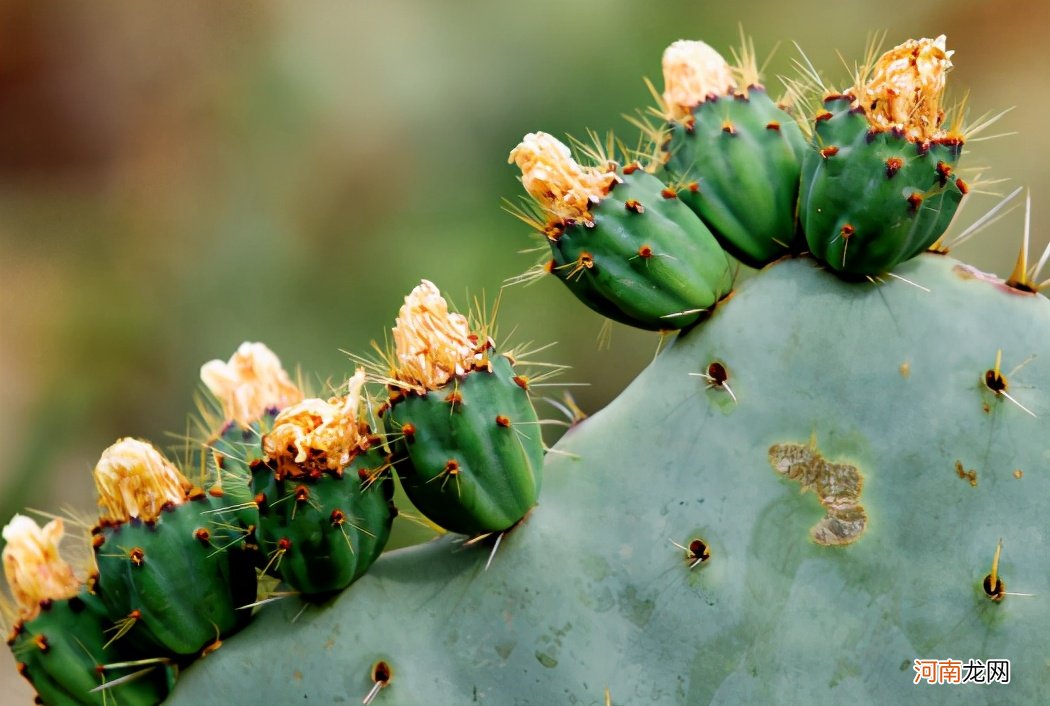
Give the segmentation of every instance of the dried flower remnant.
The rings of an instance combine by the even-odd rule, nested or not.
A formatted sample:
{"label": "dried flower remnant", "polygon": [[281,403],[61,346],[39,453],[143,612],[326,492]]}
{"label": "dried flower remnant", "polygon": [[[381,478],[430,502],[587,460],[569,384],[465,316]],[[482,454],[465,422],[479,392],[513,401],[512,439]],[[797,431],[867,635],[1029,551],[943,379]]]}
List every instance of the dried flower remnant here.
{"label": "dried flower remnant", "polygon": [[399,312],[393,331],[396,361],[394,376],[397,380],[418,391],[437,389],[454,376],[462,375],[478,366],[484,357],[478,353],[477,337],[471,333],[468,321],[463,315],[449,311],[447,302],[433,283],[423,279],[406,298]]}
{"label": "dried flower remnant", "polygon": [[582,166],[574,160],[568,147],[546,132],[528,133],[519,145],[511,151],[508,161],[517,165],[522,172],[521,181],[525,189],[552,219],[560,223],[579,220],[591,221],[590,208],[604,198],[619,179],[615,172],[615,166],[609,164],[598,167]]}
{"label": "dried flower remnant", "polygon": [[98,503],[101,509],[100,518],[103,522],[122,523],[134,518],[143,521],[153,521],[158,517],[166,505],[185,503],[191,485],[179,470],[150,444],[136,439],[123,438],[104,451],[94,471],[94,479],[99,498]]}
{"label": "dried flower remnant", "polygon": [[212,360],[201,367],[201,380],[222,405],[224,417],[246,427],[262,417],[268,409],[282,409],[303,400],[303,394],[290,379],[276,355],[262,343],[243,342],[228,362]]}
{"label": "dried flower remnant", "polygon": [[736,87],[732,68],[718,52],[704,42],[688,40],[678,40],[667,47],[663,53],[662,66],[665,88],[662,96],[667,120],[681,122],[690,118],[695,107],[707,100],[709,96],[721,96]]}
{"label": "dried flower remnant", "polygon": [[943,136],[944,111],[942,105],[947,72],[952,66],[950,58],[954,52],[946,50],[946,36],[941,35],[935,39],[909,40],[882,55],[875,64],[869,78],[865,84],[856,88],[857,98],[873,128],[877,130],[901,130],[909,140],[917,142],[929,141]]}
{"label": "dried flower remnant", "polygon": [[368,429],[357,420],[365,378],[364,370],[359,368],[348,382],[348,393],[341,397],[333,397],[326,401],[314,398],[307,399],[282,411],[275,420],[273,430],[263,437],[263,450],[276,467],[277,474],[282,477],[297,477],[305,474],[338,473],[349,464],[358,451],[367,450],[370,443]]}
{"label": "dried flower remnant", "polygon": [[31,620],[39,614],[41,602],[70,598],[78,593],[81,585],[69,564],[60,557],[58,547],[63,535],[63,521],[57,517],[41,527],[30,518],[16,514],[1,532],[6,545],[1,553],[5,576],[22,620]]}

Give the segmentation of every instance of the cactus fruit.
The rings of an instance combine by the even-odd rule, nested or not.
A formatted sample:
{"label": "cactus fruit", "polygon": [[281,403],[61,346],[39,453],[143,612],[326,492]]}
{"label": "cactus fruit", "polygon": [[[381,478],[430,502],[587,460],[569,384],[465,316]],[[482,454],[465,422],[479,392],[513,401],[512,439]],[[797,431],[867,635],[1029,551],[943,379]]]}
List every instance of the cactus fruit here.
{"label": "cactus fruit", "polygon": [[93,530],[95,558],[99,573],[97,589],[112,616],[120,616],[129,623],[128,639],[148,641],[160,649],[176,655],[193,655],[244,625],[250,615],[239,608],[254,601],[256,593],[255,559],[250,538],[259,516],[246,487],[229,477],[206,490],[192,486],[179,470],[148,443],[124,438],[103,452],[94,472],[101,510],[99,525]]}
{"label": "cactus fruit", "polygon": [[294,589],[311,596],[344,589],[372,565],[386,545],[395,513],[392,503],[393,483],[385,455],[366,423],[359,418],[365,374],[360,368],[348,383],[348,395],[327,400],[309,399],[284,409],[274,420],[273,427],[262,439],[266,461],[254,464],[252,486],[260,515],[256,536],[270,567]]}
{"label": "cactus fruit", "polygon": [[510,358],[497,352],[492,339],[472,332],[465,316],[451,312],[435,285],[425,280],[406,297],[393,330],[396,359],[388,417],[395,438],[395,467],[406,493],[415,506],[435,523],[455,533],[478,534],[507,530],[524,517],[537,501],[540,489],[543,448],[536,414],[529,397],[527,379],[515,374]]}
{"label": "cactus fruit", "polygon": [[575,163],[567,147],[546,133],[532,133],[511,152],[510,159],[522,170],[522,184],[536,202],[541,214],[533,219],[535,228],[546,235],[554,258],[547,267],[587,306],[619,322],[649,330],[676,330],[695,322],[732,287],[732,275],[728,259],[708,229],[663,182],[632,163],[622,167],[603,154],[595,155],[602,164],[590,168]]}
{"label": "cactus fruit", "polygon": [[826,96],[823,111],[816,119],[814,131],[816,146],[803,160],[800,214],[810,252],[829,267],[846,275],[867,276],[882,274],[934,245],[949,225],[968,186],[954,174],[961,154],[964,138],[957,128],[946,128],[942,97],[952,52],[946,51],[944,35],[935,39],[909,40],[878,58],[869,77],[860,76],[851,94]]}
{"label": "cactus fruit", "polygon": [[667,121],[668,136],[661,138],[661,177],[676,185],[679,198],[699,216],[729,253],[749,266],[760,267],[790,252],[796,240],[797,224],[796,214],[802,157],[808,146],[796,119],[774,102],[760,83],[752,48],[742,52],[740,66],[732,68],[715,50],[702,42],[676,41],[667,48],[663,57],[664,91],[661,101],[660,118]]}
{"label": "cactus fruit", "polygon": [[[71,567],[59,556],[58,548],[63,532],[63,520],[55,518],[42,528],[29,518],[16,515],[2,532],[6,543],[3,553],[4,572],[18,608],[18,617],[8,642],[19,664],[19,669],[37,691],[40,702],[60,706],[102,706],[115,703],[130,706],[149,706],[162,700],[170,689],[172,672],[161,662],[135,660],[136,664],[127,664],[128,654],[110,640],[111,622],[100,599],[77,579]],[[103,691],[95,691],[108,682],[115,682],[114,686]]]}

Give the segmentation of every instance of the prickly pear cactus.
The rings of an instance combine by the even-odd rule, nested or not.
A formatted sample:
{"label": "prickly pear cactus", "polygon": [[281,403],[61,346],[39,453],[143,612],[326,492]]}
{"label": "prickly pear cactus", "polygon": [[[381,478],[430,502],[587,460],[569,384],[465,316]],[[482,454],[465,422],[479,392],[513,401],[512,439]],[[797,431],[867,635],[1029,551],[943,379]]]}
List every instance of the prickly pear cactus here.
{"label": "prickly pear cactus", "polygon": [[[955,174],[966,130],[947,128],[940,102],[950,55],[942,38],[903,43],[858,72],[851,92],[822,91],[818,114],[796,116],[768,99],[748,61],[734,68],[707,46],[687,46],[688,65],[672,71],[651,135],[651,164],[621,159],[597,144],[587,167],[545,133],[530,133],[510,155],[534,204],[518,214],[546,239],[553,257],[535,271],[553,274],[590,308],[638,328],[682,331],[616,401],[590,418],[580,414],[555,448],[543,449],[526,376],[516,372],[514,356],[448,304],[427,280],[407,296],[393,331],[394,347],[370,363],[371,382],[385,388],[386,401],[373,410],[359,369],[342,398],[305,400],[268,348],[248,343],[229,361],[207,363],[201,377],[222,408],[221,418],[206,424],[204,467],[215,483],[206,494],[142,441],[127,458],[107,451],[95,472],[103,514],[96,536],[121,552],[97,559],[100,577],[86,587],[111,613],[91,630],[133,650],[143,638],[171,656],[146,661],[166,671],[115,686],[146,702],[160,698],[174,669],[219,650],[185,668],[168,703],[558,704],[921,703],[1041,703],[1050,689],[1050,535],[1045,504],[1050,491],[1050,307],[1037,276],[1048,255],[1029,268],[1026,235],[1017,266],[1006,282],[951,258],[941,236],[967,189]],[[454,534],[379,557],[393,518],[389,489],[395,473],[421,513]],[[55,583],[53,562],[25,560],[30,571],[7,571],[25,618],[81,590],[69,570]],[[202,557],[200,517],[215,510],[234,541]],[[286,585],[246,596],[248,559]],[[736,286],[727,253],[764,268]],[[69,684],[95,684],[91,665],[79,659]],[[343,535],[334,512],[360,520],[360,532]],[[67,703],[51,694],[48,680],[37,686],[46,702]],[[679,176],[697,184],[683,197]],[[134,660],[98,667],[125,670]]]}
{"label": "prickly pear cactus", "polygon": [[[547,458],[542,500],[523,524],[506,534],[486,571],[491,545],[465,548],[454,538],[391,553],[332,603],[305,610],[294,600],[265,611],[215,659],[204,660],[183,675],[171,703],[358,700],[370,692],[373,664],[385,662],[391,675],[376,704],[602,704],[607,689],[613,704],[822,703],[1038,702],[1047,687],[1050,570],[1045,500],[1050,494],[1048,431],[1050,368],[1041,354],[1050,347],[1050,301],[1006,287],[945,256],[924,255],[900,270],[930,292],[894,280],[880,286],[844,283],[806,258],[778,263],[747,283],[706,322],[681,337],[609,407],[576,425]],[[914,659],[1011,659],[1010,685],[915,686]],[[985,587],[1001,539],[1000,592]],[[716,363],[728,374],[719,386],[696,377]],[[688,551],[695,539],[710,548],[706,561]]]}

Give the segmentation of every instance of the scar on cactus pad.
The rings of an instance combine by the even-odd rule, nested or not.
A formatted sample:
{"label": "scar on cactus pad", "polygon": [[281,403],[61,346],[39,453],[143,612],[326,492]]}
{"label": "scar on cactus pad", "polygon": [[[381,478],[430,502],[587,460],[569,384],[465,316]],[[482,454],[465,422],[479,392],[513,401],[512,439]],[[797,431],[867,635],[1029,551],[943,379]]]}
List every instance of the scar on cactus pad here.
{"label": "scar on cactus pad", "polygon": [[867,524],[867,515],[859,500],[864,481],[856,467],[846,464],[831,463],[822,458],[811,441],[809,446],[794,444],[776,444],[769,449],[770,462],[775,471],[800,484],[802,490],[814,492],[827,514],[811,531],[810,535],[813,541],[822,546],[835,546],[849,544],[859,539]]}

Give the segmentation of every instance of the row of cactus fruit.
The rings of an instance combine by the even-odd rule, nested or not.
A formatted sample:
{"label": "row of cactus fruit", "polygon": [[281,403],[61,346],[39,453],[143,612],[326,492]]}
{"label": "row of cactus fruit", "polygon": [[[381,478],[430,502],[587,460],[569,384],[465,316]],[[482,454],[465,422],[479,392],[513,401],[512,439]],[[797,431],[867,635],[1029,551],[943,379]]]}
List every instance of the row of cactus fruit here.
{"label": "row of cactus fruit", "polygon": [[475,535],[498,533],[515,526],[537,501],[544,450],[525,376],[516,373],[509,353],[500,352],[485,330],[473,330],[466,316],[452,312],[434,284],[424,280],[406,299],[393,330],[394,351],[372,366],[388,394],[381,406],[366,391],[366,370],[360,366],[335,396],[307,399],[271,350],[259,343],[244,343],[228,362],[212,361],[202,367],[201,378],[221,413],[201,420],[210,431],[197,456],[181,469],[148,442],[125,437],[104,451],[94,470],[99,509],[98,523],[90,527],[91,567],[84,581],[58,553],[64,521],[56,517],[43,527],[19,514],[4,530],[3,562],[16,613],[9,642],[22,672],[46,704],[155,704],[166,698],[180,667],[213,651],[248,622],[269,575],[308,600],[319,600],[350,585],[374,563],[386,545],[397,510],[392,503],[395,471],[416,507],[439,528]]}
{"label": "row of cactus fruit", "polygon": [[[165,699],[181,667],[210,652],[249,621],[277,580],[309,600],[319,600],[350,586],[381,556],[397,512],[392,503],[395,473],[411,502],[433,523],[452,532],[478,537],[506,532],[522,521],[539,499],[544,450],[527,378],[515,369],[514,355],[498,348],[487,327],[453,311],[433,284],[425,280],[407,296],[392,333],[393,351],[354,374],[328,398],[308,398],[265,345],[245,343],[228,362],[211,361],[200,372],[220,414],[206,420],[207,438],[181,468],[144,440],[122,439],[104,451],[94,470],[99,510],[97,523],[76,524],[92,557],[84,579],[57,552],[64,521],[55,518],[44,526],[18,515],[4,529],[3,565],[13,599],[11,646],[22,672],[46,704],[153,704]],[[587,306],[614,320],[648,330],[678,330],[698,322],[732,292],[736,259],[753,268],[805,252],[845,279],[876,278],[926,250],[943,250],[942,237],[968,187],[955,173],[965,137],[958,122],[947,119],[942,96],[951,54],[942,38],[906,42],[860,68],[846,91],[825,88],[816,74],[790,82],[792,105],[775,101],[761,84],[752,49],[745,46],[735,67],[702,42],[676,42],[663,54],[664,89],[653,112],[660,124],[640,119],[651,144],[616,161],[612,147],[584,149],[592,164],[581,164],[566,146],[546,133],[531,133],[509,154],[532,201],[520,213],[541,233],[552,254],[537,270],[554,274]],[[1035,273],[1024,265],[1012,276],[1011,287],[1038,291]],[[806,115],[806,93],[819,99],[816,113]],[[709,383],[723,385],[725,371],[708,370]]]}

